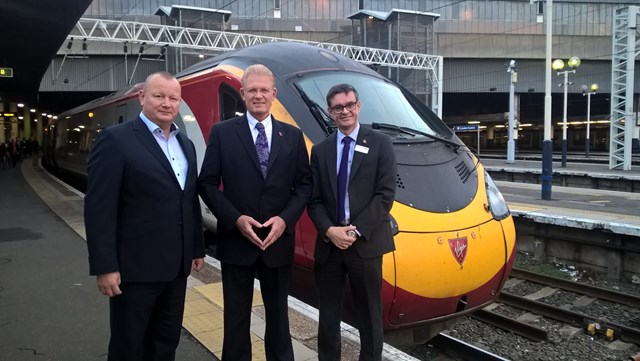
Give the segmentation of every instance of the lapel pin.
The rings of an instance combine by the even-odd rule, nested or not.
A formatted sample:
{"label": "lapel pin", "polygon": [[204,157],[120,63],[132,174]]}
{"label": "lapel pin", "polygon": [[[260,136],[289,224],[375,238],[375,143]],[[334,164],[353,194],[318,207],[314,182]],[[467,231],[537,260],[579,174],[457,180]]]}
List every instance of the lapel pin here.
{"label": "lapel pin", "polygon": [[363,144],[367,144],[367,143],[366,139],[363,139],[363,142],[362,140]]}
{"label": "lapel pin", "polygon": [[283,135],[283,134],[280,130],[278,133],[281,138]]}

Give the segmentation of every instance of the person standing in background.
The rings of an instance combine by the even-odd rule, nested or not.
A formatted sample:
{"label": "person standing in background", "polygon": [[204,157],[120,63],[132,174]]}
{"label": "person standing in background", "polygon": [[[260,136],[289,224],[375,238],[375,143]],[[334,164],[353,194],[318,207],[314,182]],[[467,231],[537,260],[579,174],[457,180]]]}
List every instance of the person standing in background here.
{"label": "person standing in background", "polygon": [[326,97],[329,112],[338,128],[337,132],[312,148],[311,165],[313,180],[313,192],[308,208],[309,214],[317,230],[317,236],[314,253],[315,263],[314,269],[318,295],[319,313],[318,352],[320,361],[337,361],[341,359],[341,341],[340,328],[345,280],[348,275],[353,298],[357,327],[360,333],[361,346],[359,360],[381,360],[383,343],[382,304],[382,256],[395,249],[391,227],[390,212],[395,197],[397,168],[394,151],[391,141],[387,136],[360,125],[359,118],[361,104],[356,89],[348,84],[338,84],[330,89]]}
{"label": "person standing in background", "polygon": [[98,291],[109,297],[111,337],[108,352],[108,361],[173,361],[181,334],[187,278],[192,270],[200,270],[204,263],[204,245],[201,212],[197,189],[197,168],[195,147],[174,123],[181,100],[181,86],[174,76],[164,71],[149,75],[138,97],[143,109],[136,119],[102,130],[97,137],[89,158],[85,210],[85,222],[89,254],[90,274],[97,276]]}

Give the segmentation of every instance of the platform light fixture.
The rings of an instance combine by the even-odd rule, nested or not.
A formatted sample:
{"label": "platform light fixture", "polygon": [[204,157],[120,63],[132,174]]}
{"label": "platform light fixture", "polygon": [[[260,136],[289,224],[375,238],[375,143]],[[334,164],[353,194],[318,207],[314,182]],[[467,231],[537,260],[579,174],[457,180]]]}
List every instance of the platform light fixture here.
{"label": "platform light fixture", "polygon": [[589,159],[590,145],[590,113],[591,95],[595,95],[599,89],[599,85],[596,83],[592,83],[590,86],[584,85],[581,86],[583,96],[587,95],[587,113],[586,132],[585,153],[585,157]]}
{"label": "platform light fixture", "polygon": [[542,147],[543,152],[542,163],[541,198],[544,200],[550,200],[552,195],[553,173],[553,128],[551,118],[552,99],[551,94],[551,71],[552,63],[551,59],[552,53],[552,38],[553,6],[553,0],[529,0],[532,5],[538,2],[546,1],[544,9],[538,4],[538,12],[543,14],[538,17],[537,21],[545,20],[545,73],[544,122],[544,131]]}
{"label": "platform light fixture", "polygon": [[562,159],[561,166],[566,168],[567,156],[567,111],[568,91],[568,87],[573,83],[568,81],[568,73],[575,73],[577,68],[581,65],[581,59],[575,56],[567,60],[567,64],[570,69],[564,71],[565,65],[564,60],[558,59],[554,60],[551,67],[556,71],[558,76],[564,76],[564,82],[558,85],[564,87],[564,93],[562,137]]}

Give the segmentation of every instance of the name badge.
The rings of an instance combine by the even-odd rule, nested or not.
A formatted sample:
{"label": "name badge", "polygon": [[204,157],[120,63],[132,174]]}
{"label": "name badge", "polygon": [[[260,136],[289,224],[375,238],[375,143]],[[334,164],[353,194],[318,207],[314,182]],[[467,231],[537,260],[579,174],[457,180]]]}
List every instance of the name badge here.
{"label": "name badge", "polygon": [[354,149],[357,153],[358,152],[365,154],[368,154],[369,150],[369,148],[361,145],[356,145]]}

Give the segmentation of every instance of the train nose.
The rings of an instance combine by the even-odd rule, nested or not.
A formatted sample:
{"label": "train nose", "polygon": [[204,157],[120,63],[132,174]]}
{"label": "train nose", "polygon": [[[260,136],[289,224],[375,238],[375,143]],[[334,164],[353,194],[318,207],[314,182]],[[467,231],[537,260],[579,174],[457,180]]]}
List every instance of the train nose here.
{"label": "train nose", "polygon": [[393,254],[395,274],[394,300],[389,310],[388,321],[393,326],[409,325],[449,315],[453,315],[492,301],[498,292],[506,275],[506,265],[510,262],[506,255],[511,254],[512,249],[508,249],[500,222],[492,221],[479,226],[452,232],[424,233],[408,233],[400,232],[395,238],[396,250]]}

